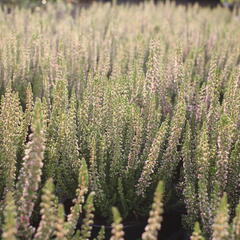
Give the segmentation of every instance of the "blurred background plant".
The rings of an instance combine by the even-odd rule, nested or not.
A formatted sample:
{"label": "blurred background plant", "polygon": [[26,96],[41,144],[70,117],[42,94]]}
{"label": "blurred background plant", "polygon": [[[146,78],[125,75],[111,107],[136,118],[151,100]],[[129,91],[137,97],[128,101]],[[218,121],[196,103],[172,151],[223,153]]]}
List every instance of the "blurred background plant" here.
{"label": "blurred background plant", "polygon": [[240,4],[240,0],[221,0],[221,2],[223,5],[224,6],[228,8],[235,13],[236,16],[239,16],[240,12],[239,13]]}
{"label": "blurred background plant", "polygon": [[[0,4],[5,4],[11,6],[18,6],[31,7],[33,8],[41,6],[44,7],[45,4],[52,3],[61,2],[69,4],[73,4],[75,6],[88,6],[95,2],[99,2],[103,3],[110,2],[113,4],[132,3],[136,3],[145,2],[143,1],[149,2],[147,1],[157,4],[155,3],[162,2],[166,2],[166,0],[0,0]],[[171,1],[182,4],[192,4],[196,3],[207,6],[215,6],[219,4],[222,0],[169,0]],[[237,0],[229,0],[229,4],[233,1],[239,1]],[[227,0],[223,2],[228,2],[228,0]]]}

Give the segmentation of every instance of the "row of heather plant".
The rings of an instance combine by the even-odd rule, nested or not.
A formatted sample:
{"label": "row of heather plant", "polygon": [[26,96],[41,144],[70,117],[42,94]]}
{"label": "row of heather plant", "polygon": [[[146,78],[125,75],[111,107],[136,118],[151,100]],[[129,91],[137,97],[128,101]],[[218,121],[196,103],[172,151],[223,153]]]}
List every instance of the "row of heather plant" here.
{"label": "row of heather plant", "polygon": [[[112,221],[112,206],[117,207],[125,223],[126,219],[137,220],[148,216],[155,190],[160,180],[165,184],[164,205],[165,212],[179,208],[185,209],[182,217],[185,228],[192,233],[195,222],[199,222],[202,234],[207,239],[239,239],[240,163],[240,32],[236,18],[224,8],[204,9],[196,5],[188,8],[168,2],[154,6],[152,2],[145,2],[139,5],[94,4],[88,8],[76,9],[60,4],[54,5],[48,4],[34,13],[27,9],[16,9],[10,14],[0,13],[0,133],[0,193],[2,213],[1,227],[19,238],[48,239],[59,231],[68,239],[74,232],[84,200],[83,196],[92,191],[86,203],[82,230],[76,235],[75,239],[87,239],[92,225],[94,207],[96,216],[105,218],[108,223]],[[114,208],[115,227],[120,231],[113,239],[123,239],[118,211]],[[154,233],[142,235],[144,239],[155,239],[161,218],[157,218]],[[73,207],[64,215],[62,205],[76,198]],[[197,224],[192,239],[202,239]],[[82,183],[87,179],[79,171],[88,172],[89,184]],[[162,211],[161,205],[155,204],[157,217]],[[149,220],[152,225],[151,216],[155,214],[153,209]]]}
{"label": "row of heather plant", "polygon": [[[41,219],[36,230],[31,224],[31,219],[38,196],[37,192],[40,188],[45,146],[45,129],[44,108],[39,98],[34,106],[31,128],[32,132],[29,137],[29,142],[26,144],[22,167],[16,184],[6,185],[4,195],[4,199],[1,203],[1,212],[3,221],[1,221],[2,229],[1,239],[7,240],[22,239],[26,240],[31,239],[38,240],[54,238],[58,240],[77,239],[87,240],[91,236],[91,232],[94,215],[94,201],[95,192],[90,192],[84,205],[85,197],[88,191],[89,177],[86,162],[82,159],[79,173],[78,186],[76,190],[76,197],[73,201],[73,205],[70,210],[70,212],[66,217],[64,211],[64,206],[60,203],[55,195],[54,185],[52,179],[47,180],[42,189],[42,193],[40,207],[40,211]],[[148,236],[157,237],[157,232],[160,228],[162,208],[163,187],[163,183],[159,182],[158,186],[155,193],[154,202],[150,213],[149,222],[143,234],[143,239],[148,239]],[[120,214],[116,208],[112,208],[114,224],[112,224],[112,235],[111,239],[120,240],[124,234]],[[85,212],[80,230],[75,231],[79,218],[84,210]],[[100,231],[96,239],[99,240],[104,239],[104,226]]]}

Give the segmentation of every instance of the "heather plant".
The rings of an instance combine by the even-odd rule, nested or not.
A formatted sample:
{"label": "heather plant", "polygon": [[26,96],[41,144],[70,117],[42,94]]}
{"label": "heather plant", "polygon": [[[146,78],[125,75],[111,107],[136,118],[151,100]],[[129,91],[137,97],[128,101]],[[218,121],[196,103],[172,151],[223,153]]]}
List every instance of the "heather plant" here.
{"label": "heather plant", "polygon": [[[26,148],[22,166],[16,188],[15,192],[9,190],[6,194],[4,205],[4,220],[2,238],[7,239],[51,239],[53,235],[57,238],[62,237],[61,239],[68,236],[72,239],[80,214],[82,211],[82,205],[84,202],[84,196],[87,192],[88,186],[88,176],[86,163],[83,161],[80,169],[79,178],[79,187],[76,191],[77,196],[71,209],[66,222],[62,212],[63,210],[61,205],[58,206],[58,202],[54,192],[54,187],[53,180],[49,179],[43,188],[43,192],[41,197],[40,210],[41,219],[36,230],[31,224],[31,217],[38,194],[37,193],[41,180],[45,144],[44,131],[45,127],[43,117],[42,105],[39,99],[38,99],[35,104],[33,112],[33,118],[31,128],[32,132],[29,138]],[[90,237],[93,214],[93,200],[94,194],[90,193],[86,202],[85,208],[86,214],[81,231],[81,235],[83,239]]]}
{"label": "heather plant", "polygon": [[18,220],[19,230],[26,239],[29,239],[34,230],[32,228],[30,224],[30,220],[33,210],[35,202],[37,197],[37,193],[41,179],[43,163],[43,158],[45,147],[44,124],[43,117],[40,100],[38,99],[34,107],[32,129],[32,133],[29,137],[29,141],[27,144],[23,161],[22,167],[20,171],[16,192],[18,212]]}
{"label": "heather plant", "polygon": [[4,190],[6,192],[13,190],[14,183],[16,176],[17,155],[18,151],[23,143],[22,133],[23,131],[23,114],[22,109],[19,102],[18,93],[12,91],[11,86],[7,86],[6,92],[4,96],[2,96],[1,102],[0,119],[1,137],[0,146],[1,144],[0,157],[1,185],[0,194],[2,195]]}
{"label": "heather plant", "polygon": [[[211,228],[211,237],[210,239],[218,240],[227,239],[232,239],[236,240],[239,239],[239,225],[238,227],[239,221],[239,203],[236,209],[235,216],[232,221],[229,221],[229,206],[227,201],[227,197],[226,193],[225,193],[220,200],[218,208],[214,217],[213,222]],[[202,235],[199,224],[197,221],[194,228],[194,231],[191,237],[191,240],[197,240],[197,239],[201,240],[205,239]]]}
{"label": "heather plant", "polygon": [[[76,225],[76,221],[72,221],[73,217],[80,216],[82,205],[76,200],[69,216],[66,222],[64,215],[64,210],[63,205],[57,204],[57,200],[54,194],[54,187],[52,179],[49,179],[43,188],[42,199],[40,204],[41,208],[40,212],[41,216],[41,220],[35,234],[33,231],[24,233],[28,235],[22,235],[22,231],[16,221],[18,212],[12,192],[7,192],[4,205],[4,220],[2,238],[7,240],[20,239],[52,239],[54,236],[54,239],[89,239],[91,235],[92,224],[93,224],[94,211],[93,200],[95,193],[93,192],[89,194],[84,206],[85,212],[85,216],[80,230],[75,231]],[[143,239],[150,239],[157,240],[157,232],[160,228],[162,209],[163,184],[160,182],[156,190],[152,210],[150,213],[148,224],[143,235]],[[121,223],[121,217],[119,212],[114,206],[112,210],[113,214],[112,235],[111,239],[119,240],[123,239],[124,234],[123,227]],[[83,166],[80,175],[79,184],[80,188],[86,183],[87,175],[85,166]],[[102,227],[96,239],[105,239],[104,233],[106,233]],[[21,215],[22,219],[25,216]],[[28,213],[27,213],[26,217],[28,217]],[[28,227],[30,228],[29,224],[28,222]]]}
{"label": "heather plant", "polygon": [[[126,219],[136,220],[147,217],[158,182],[162,179],[165,183],[164,206],[165,213],[182,205],[184,227],[194,233],[192,239],[210,238],[218,233],[214,228],[224,228],[226,232],[222,231],[224,238],[238,239],[239,211],[235,212],[240,199],[239,177],[240,173],[240,145],[239,134],[240,94],[239,41],[240,33],[236,18],[228,11],[220,7],[211,10],[194,5],[187,9],[170,2],[155,4],[145,2],[128,7],[124,5],[95,3],[88,8],[72,9],[70,5],[47,3],[44,8],[35,9],[34,13],[28,8],[15,8],[10,15],[0,11],[0,93],[1,97],[0,114],[0,192],[1,200],[0,209],[4,209],[4,199],[9,199],[9,204],[0,217],[3,229],[12,228],[14,237],[71,239],[71,237],[87,239],[91,231],[94,208],[96,216],[112,221],[111,207],[115,206],[114,214],[113,238],[123,238],[122,229]],[[143,238],[155,239],[162,217],[156,217],[157,225],[148,226]],[[148,221],[163,211],[158,199]],[[79,218],[85,211],[84,226],[74,235]],[[228,207],[219,208],[219,203],[225,192],[228,197]],[[17,227],[12,219],[7,225],[1,219],[14,217],[17,213]],[[66,214],[62,208],[72,201],[73,205]],[[85,210],[83,206],[87,192],[95,192],[87,197]],[[97,239],[104,239],[104,229]],[[40,221],[38,229],[31,223]],[[38,209],[43,214],[40,220]],[[193,230],[196,220],[198,224]],[[14,210],[8,215],[9,209]]]}

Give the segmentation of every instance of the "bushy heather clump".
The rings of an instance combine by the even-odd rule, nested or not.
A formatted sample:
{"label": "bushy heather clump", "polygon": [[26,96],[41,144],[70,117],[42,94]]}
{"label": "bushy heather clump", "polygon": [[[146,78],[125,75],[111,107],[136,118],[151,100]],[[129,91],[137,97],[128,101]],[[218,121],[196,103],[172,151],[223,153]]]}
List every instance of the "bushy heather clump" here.
{"label": "bushy heather clump", "polygon": [[[41,218],[36,229],[32,224],[32,219],[31,219],[41,185],[41,179],[45,146],[45,124],[43,110],[43,106],[39,98],[37,99],[32,114],[31,133],[29,137],[29,141],[26,146],[25,154],[17,183],[12,190],[8,189],[4,194],[4,200],[2,210],[3,210],[2,239],[8,240],[19,239],[32,239],[39,240],[46,239],[46,240],[54,238],[59,239],[77,239],[75,235],[75,230],[81,214],[85,196],[88,191],[88,172],[86,163],[82,159],[79,175],[78,187],[76,191],[76,198],[73,202],[70,212],[66,220],[63,205],[59,204],[55,193],[53,179],[47,180],[42,190],[40,209],[40,214]],[[94,209],[93,204],[94,193],[92,191],[89,195],[84,206],[85,216],[80,232],[81,239],[87,239],[90,237],[94,214],[93,213]]]}
{"label": "bushy heather clump", "polygon": [[[219,203],[219,205],[214,217],[212,226],[211,227],[211,234],[208,238],[215,240],[223,240],[228,239],[235,240],[239,239],[239,208],[240,204],[237,206],[235,215],[232,221],[229,222],[229,206],[227,202],[227,198],[226,194],[224,194]],[[191,240],[203,240],[205,239],[202,235],[199,224],[197,221],[194,228],[194,231],[191,237]]]}
{"label": "bushy heather clump", "polygon": [[[218,7],[211,10],[195,5],[187,8],[168,2],[155,5],[151,1],[128,7],[124,5],[94,3],[88,8],[75,9],[61,3],[55,5],[47,4],[33,13],[30,9],[13,9],[11,14],[0,13],[0,160],[0,200],[10,198],[7,209],[16,209],[9,215],[17,213],[17,227],[13,221],[10,225],[17,228],[17,236],[29,239],[33,236],[39,239],[52,237],[67,239],[73,236],[87,191],[95,192],[88,197],[84,225],[75,238],[88,238],[93,220],[92,212],[101,217],[112,219],[111,206],[117,207],[123,220],[147,217],[157,183],[163,179],[165,186],[164,202],[166,212],[176,206],[183,206],[183,224],[189,231],[193,231],[194,223],[198,221],[192,239],[202,239],[201,234],[206,238],[218,238],[216,228],[225,228],[219,234],[225,238],[238,239],[239,230],[240,170],[240,64],[240,32],[237,18],[225,9]],[[118,212],[114,210],[115,225],[121,234],[113,237],[123,238]],[[73,200],[74,204],[65,220],[62,205]],[[228,207],[220,208],[219,204],[225,193],[228,197]],[[162,212],[162,206],[154,205],[150,218]],[[151,232],[154,238],[159,227],[159,222]],[[38,230],[30,223],[40,221]],[[41,220],[38,211],[40,207],[42,216]],[[43,187],[42,200],[39,193]],[[102,240],[103,230],[98,238]],[[4,208],[3,200],[0,209]]]}

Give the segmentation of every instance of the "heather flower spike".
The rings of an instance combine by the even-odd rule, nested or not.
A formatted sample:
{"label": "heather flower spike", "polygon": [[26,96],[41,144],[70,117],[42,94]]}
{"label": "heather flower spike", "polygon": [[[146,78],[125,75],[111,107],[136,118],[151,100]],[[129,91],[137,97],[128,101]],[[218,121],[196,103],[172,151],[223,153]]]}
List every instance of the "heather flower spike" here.
{"label": "heather flower spike", "polygon": [[240,238],[240,203],[239,203],[236,208],[235,215],[235,216],[232,223],[232,239],[237,240],[239,240]]}
{"label": "heather flower spike", "polygon": [[159,130],[156,135],[156,137],[153,142],[151,148],[149,152],[148,158],[145,162],[144,166],[140,179],[138,180],[137,189],[137,193],[138,195],[142,195],[144,196],[146,190],[151,183],[152,173],[154,172],[154,168],[157,163],[158,156],[165,139],[166,134],[168,129],[168,119],[166,119],[166,120],[161,126],[159,129]]}
{"label": "heather flower spike", "polygon": [[210,152],[209,145],[209,141],[206,123],[204,123],[202,127],[201,132],[199,138],[199,142],[196,150],[196,154],[198,170],[197,179],[198,177],[198,191],[199,209],[201,217],[202,222],[206,232],[209,232],[212,221],[212,216],[213,214],[211,210],[211,201],[209,198],[208,190],[209,166]]}
{"label": "heather flower spike", "polygon": [[18,94],[11,89],[11,87],[7,87],[5,94],[1,97],[0,114],[0,181],[0,195],[5,191],[13,191],[16,174],[17,152],[21,145],[22,138],[23,132],[23,127],[22,123],[23,119],[23,114],[22,109],[20,105],[20,100]]}
{"label": "heather flower spike", "polygon": [[124,236],[123,225],[121,223],[122,219],[118,210],[116,209],[118,208],[113,207],[112,210],[113,218],[112,231],[112,235],[110,239],[111,240],[124,240]]}
{"label": "heather flower spike", "polygon": [[200,226],[198,222],[196,222],[194,226],[194,231],[191,237],[191,240],[204,240],[204,238],[201,234],[201,231]]}
{"label": "heather flower spike", "polygon": [[76,191],[76,197],[73,201],[74,205],[72,206],[70,210],[70,214],[67,217],[67,222],[65,225],[65,226],[67,230],[67,236],[70,237],[74,234],[75,228],[79,217],[82,212],[82,208],[84,201],[85,194],[87,193],[88,189],[88,172],[86,163],[84,159],[82,159],[79,175],[79,185]]}
{"label": "heather flower spike", "polygon": [[56,223],[57,217],[56,219],[57,213],[56,202],[56,198],[54,194],[54,189],[53,180],[49,179],[46,183],[43,189],[43,193],[41,199],[42,200],[40,205],[41,209],[40,213],[41,215],[41,220],[39,224],[38,228],[34,237],[34,240],[46,240],[51,239],[54,233],[54,227]]}
{"label": "heather flower spike", "polygon": [[8,192],[6,195],[5,201],[4,218],[4,222],[2,230],[2,239],[5,240],[17,240],[17,236],[16,238],[17,232],[17,215],[16,208],[12,192]]}
{"label": "heather flower spike", "polygon": [[26,90],[26,98],[25,103],[26,101],[26,109],[24,113],[25,122],[26,126],[24,127],[28,128],[31,124],[32,120],[32,114],[33,114],[32,112],[34,107],[33,96],[32,88],[30,83],[29,83]]}
{"label": "heather flower spike", "polygon": [[30,225],[30,220],[33,210],[35,202],[37,198],[37,193],[41,179],[43,163],[44,154],[45,146],[45,140],[43,124],[43,117],[41,103],[40,99],[37,99],[34,107],[32,124],[31,128],[32,132],[29,137],[30,140],[27,144],[23,160],[23,164],[22,168],[20,172],[19,179],[17,185],[17,198],[19,230],[19,234],[27,239],[30,238],[33,233],[34,229]]}
{"label": "heather flower spike", "polygon": [[95,209],[94,208],[94,199],[95,193],[93,192],[91,192],[87,198],[86,202],[84,206],[85,214],[80,232],[80,239],[84,240],[88,240],[89,239],[91,235],[92,225],[93,225],[94,213],[93,213]]}
{"label": "heather flower spike", "polygon": [[212,239],[215,240],[228,240],[230,237],[229,229],[230,231],[228,220],[229,222],[229,218],[228,207],[227,198],[226,194],[224,194],[220,202],[220,204],[213,222],[212,229],[213,233],[212,234]]}
{"label": "heather flower spike", "polygon": [[142,239],[145,240],[157,240],[158,238],[158,232],[161,228],[161,224],[163,219],[162,217],[163,209],[163,201],[164,185],[162,181],[160,181],[157,186],[154,196],[152,207],[148,220],[148,222],[144,232],[142,235]]}
{"label": "heather flower spike", "polygon": [[105,240],[105,228],[106,227],[102,226],[98,234],[97,238],[93,239],[96,240]]}
{"label": "heather flower spike", "polygon": [[57,217],[55,225],[55,233],[54,231],[55,239],[58,240],[67,240],[67,230],[65,228],[65,217],[64,206],[61,204],[59,204],[58,207],[57,211],[58,211]]}

